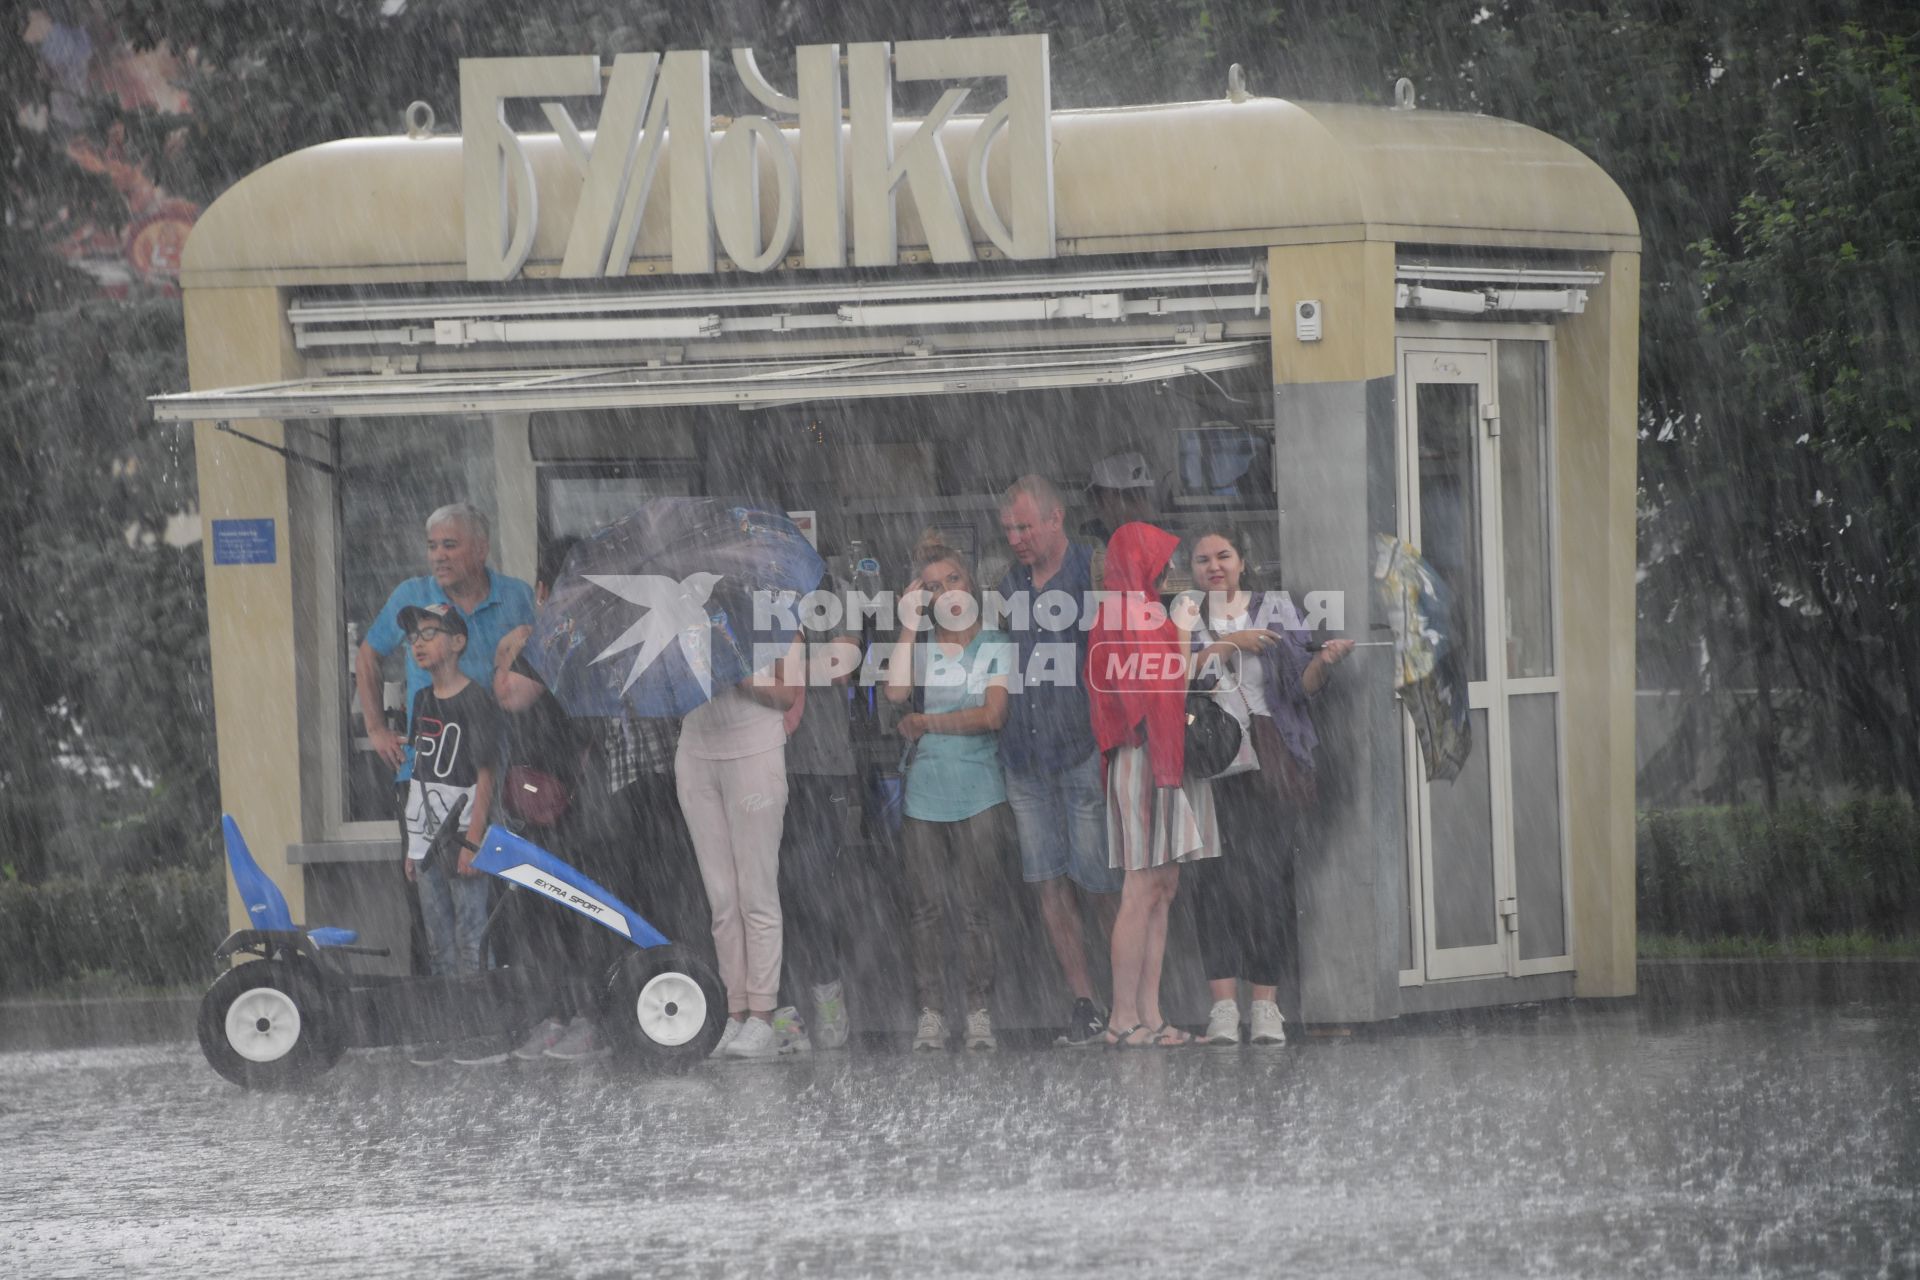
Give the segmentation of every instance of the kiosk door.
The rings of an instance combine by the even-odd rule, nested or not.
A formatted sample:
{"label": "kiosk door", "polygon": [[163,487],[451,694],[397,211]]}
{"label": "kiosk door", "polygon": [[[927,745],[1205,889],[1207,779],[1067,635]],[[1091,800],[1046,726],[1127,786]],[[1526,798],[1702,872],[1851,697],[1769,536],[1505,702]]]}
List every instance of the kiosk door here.
{"label": "kiosk door", "polygon": [[1498,587],[1499,505],[1491,342],[1403,339],[1399,345],[1400,535],[1412,541],[1451,589],[1455,613],[1446,625],[1467,662],[1473,750],[1455,780],[1428,784],[1410,722],[1403,717],[1407,773],[1410,903],[1419,944],[1415,956],[1426,980],[1501,975],[1510,972],[1514,900],[1506,718],[1497,664],[1489,664],[1488,637],[1500,635]]}

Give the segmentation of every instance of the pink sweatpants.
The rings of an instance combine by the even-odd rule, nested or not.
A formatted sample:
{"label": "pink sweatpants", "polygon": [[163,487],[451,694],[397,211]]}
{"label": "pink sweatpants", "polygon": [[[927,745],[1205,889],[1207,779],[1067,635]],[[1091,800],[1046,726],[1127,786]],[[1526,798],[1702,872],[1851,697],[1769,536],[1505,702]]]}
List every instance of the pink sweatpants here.
{"label": "pink sweatpants", "polygon": [[710,760],[680,752],[676,759],[676,787],[709,900],[716,953],[730,1013],[771,1012],[776,1006],[782,959],[782,916],[777,887],[778,862],[787,789],[783,746],[738,759]]}

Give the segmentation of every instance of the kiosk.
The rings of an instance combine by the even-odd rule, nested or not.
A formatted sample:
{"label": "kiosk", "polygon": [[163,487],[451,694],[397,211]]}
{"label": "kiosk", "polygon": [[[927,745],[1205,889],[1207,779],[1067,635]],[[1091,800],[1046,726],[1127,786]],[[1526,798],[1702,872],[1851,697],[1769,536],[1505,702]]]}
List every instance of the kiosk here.
{"label": "kiosk", "polygon": [[[1571,146],[1512,122],[1415,108],[1298,103],[1258,97],[1101,110],[1051,110],[1044,36],[798,49],[794,94],[774,89],[744,50],[732,68],[768,115],[714,120],[706,53],[482,60],[462,64],[462,137],[439,131],[417,103],[406,136],[338,141],[282,157],[233,186],[201,216],[182,258],[192,392],[155,398],[159,417],[196,425],[222,795],[290,899],[396,946],[406,942],[390,789],[357,724],[350,655],[388,590],[421,570],[424,516],[459,498],[493,513],[495,568],[530,579],[541,538],[590,528],[652,493],[749,493],[812,516],[830,564],[858,543],[895,587],[914,537],[929,525],[978,558],[987,584],[1004,558],[994,496],[1021,472],[1045,472],[1070,496],[1069,529],[1092,529],[1084,486],[1097,459],[1137,451],[1149,462],[1156,515],[1174,529],[1223,516],[1250,530],[1266,580],[1330,602],[1347,636],[1379,639],[1369,588],[1374,533],[1410,538],[1452,583],[1469,666],[1474,755],[1455,782],[1428,785],[1380,650],[1358,651],[1317,703],[1322,800],[1297,868],[1302,1014],[1308,1022],[1361,1023],[1426,1010],[1634,991],[1633,707],[1638,226],[1618,186]],[[868,742],[867,827],[874,831],[890,748]],[[953,83],[916,119],[894,118],[908,82]],[[596,132],[574,126],[583,99],[598,110]]]}

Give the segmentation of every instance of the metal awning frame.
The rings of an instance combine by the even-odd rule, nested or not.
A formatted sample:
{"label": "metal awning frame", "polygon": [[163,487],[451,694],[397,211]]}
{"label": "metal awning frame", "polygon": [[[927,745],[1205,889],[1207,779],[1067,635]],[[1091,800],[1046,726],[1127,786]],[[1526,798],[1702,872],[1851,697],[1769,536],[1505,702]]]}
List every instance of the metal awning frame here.
{"label": "metal awning frame", "polygon": [[581,368],[477,374],[343,375],[151,397],[156,420],[165,422],[317,419],[484,414],[686,406],[733,406],[749,410],[799,402],[927,395],[985,394],[1062,388],[1137,385],[1252,366],[1267,358],[1271,347],[1264,339],[1125,348],[1001,351],[963,355],[896,356],[799,362]]}

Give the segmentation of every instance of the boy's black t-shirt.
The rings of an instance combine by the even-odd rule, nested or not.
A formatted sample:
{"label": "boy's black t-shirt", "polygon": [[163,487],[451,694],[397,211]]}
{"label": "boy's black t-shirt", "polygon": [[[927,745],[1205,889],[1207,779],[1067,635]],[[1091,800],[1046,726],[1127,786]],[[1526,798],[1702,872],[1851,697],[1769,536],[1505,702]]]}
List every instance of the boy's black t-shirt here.
{"label": "boy's black t-shirt", "polygon": [[[422,859],[442,820],[461,795],[467,797],[469,814],[480,768],[499,768],[501,756],[502,715],[488,691],[470,679],[458,692],[444,699],[436,695],[431,684],[417,692],[412,711],[412,743],[415,759],[407,806],[408,856]],[[462,814],[462,828],[470,824],[469,816]]]}

